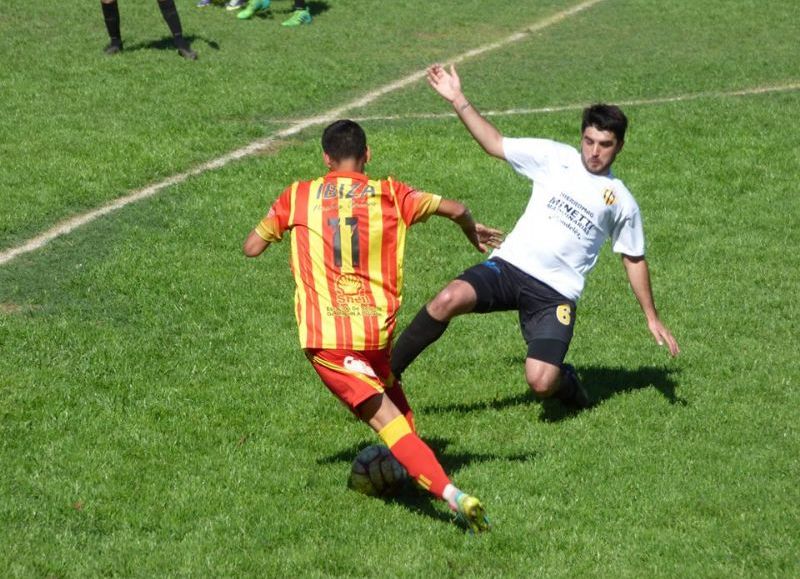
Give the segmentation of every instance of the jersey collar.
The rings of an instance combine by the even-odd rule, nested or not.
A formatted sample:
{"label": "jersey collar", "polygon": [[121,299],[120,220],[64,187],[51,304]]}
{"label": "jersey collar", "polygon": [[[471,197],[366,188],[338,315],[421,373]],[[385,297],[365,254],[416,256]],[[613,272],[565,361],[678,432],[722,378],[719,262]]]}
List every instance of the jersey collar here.
{"label": "jersey collar", "polygon": [[326,175],[326,179],[347,178],[359,181],[367,181],[368,177],[362,173],[351,171],[331,171]]}

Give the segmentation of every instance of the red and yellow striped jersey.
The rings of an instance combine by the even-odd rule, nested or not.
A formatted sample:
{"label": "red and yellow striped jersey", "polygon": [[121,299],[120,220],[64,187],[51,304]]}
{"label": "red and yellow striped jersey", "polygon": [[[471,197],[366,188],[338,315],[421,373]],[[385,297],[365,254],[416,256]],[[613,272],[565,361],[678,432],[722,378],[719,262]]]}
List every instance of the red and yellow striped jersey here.
{"label": "red and yellow striped jersey", "polygon": [[439,208],[441,196],[417,191],[405,184],[388,179],[373,180],[360,173],[335,171],[312,181],[295,182],[282,193],[256,229],[257,234],[267,242],[280,241],[287,230],[291,231],[291,268],[296,282],[295,311],[301,346],[307,348],[374,350],[388,347],[396,322],[396,314],[401,302],[404,251],[407,229],[413,224],[425,220]]}

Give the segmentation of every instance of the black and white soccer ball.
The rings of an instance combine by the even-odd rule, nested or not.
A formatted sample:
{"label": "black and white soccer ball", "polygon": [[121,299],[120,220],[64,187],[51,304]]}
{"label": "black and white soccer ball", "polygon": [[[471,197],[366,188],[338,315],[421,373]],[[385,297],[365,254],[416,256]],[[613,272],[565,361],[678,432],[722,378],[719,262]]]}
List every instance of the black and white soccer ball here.
{"label": "black and white soccer ball", "polygon": [[348,486],[352,489],[365,495],[386,497],[397,493],[408,479],[408,474],[404,467],[399,463],[386,446],[374,444],[362,449],[357,455],[352,463]]}

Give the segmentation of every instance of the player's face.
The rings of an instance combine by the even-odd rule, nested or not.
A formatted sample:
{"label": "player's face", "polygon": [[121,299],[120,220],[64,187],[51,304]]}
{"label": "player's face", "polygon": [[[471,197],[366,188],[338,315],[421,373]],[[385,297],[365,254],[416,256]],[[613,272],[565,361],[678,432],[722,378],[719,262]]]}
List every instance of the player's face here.
{"label": "player's face", "polygon": [[593,126],[588,126],[583,132],[581,144],[581,151],[582,161],[586,170],[595,175],[604,175],[608,173],[613,162],[617,154],[622,147],[622,143],[618,141],[616,135],[610,131],[599,130]]}

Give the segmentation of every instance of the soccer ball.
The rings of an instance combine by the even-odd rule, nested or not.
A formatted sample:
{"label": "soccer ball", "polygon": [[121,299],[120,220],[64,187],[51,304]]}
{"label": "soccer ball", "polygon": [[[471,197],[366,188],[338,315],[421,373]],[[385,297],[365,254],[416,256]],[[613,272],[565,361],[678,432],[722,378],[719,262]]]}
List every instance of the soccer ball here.
{"label": "soccer ball", "polygon": [[348,486],[356,491],[369,496],[389,496],[398,492],[408,478],[407,471],[394,457],[386,446],[376,444],[368,446],[359,452],[352,463]]}

